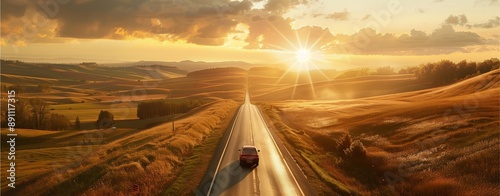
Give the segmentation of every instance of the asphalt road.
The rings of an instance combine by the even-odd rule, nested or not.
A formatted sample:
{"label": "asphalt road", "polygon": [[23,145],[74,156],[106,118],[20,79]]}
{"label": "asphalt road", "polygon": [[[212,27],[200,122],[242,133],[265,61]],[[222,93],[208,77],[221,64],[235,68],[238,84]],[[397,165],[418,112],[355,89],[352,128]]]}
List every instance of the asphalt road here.
{"label": "asphalt road", "polygon": [[[232,125],[223,138],[207,173],[196,191],[196,195],[235,195],[239,196],[252,195],[284,195],[288,196],[297,195],[315,195],[306,178],[279,139],[270,132],[261,115],[259,110],[256,106],[251,104],[247,94],[245,102],[240,108],[233,120]],[[259,166],[252,168],[244,168],[239,165],[239,153],[238,149],[244,145],[255,145],[260,151],[259,155],[260,159]]]}

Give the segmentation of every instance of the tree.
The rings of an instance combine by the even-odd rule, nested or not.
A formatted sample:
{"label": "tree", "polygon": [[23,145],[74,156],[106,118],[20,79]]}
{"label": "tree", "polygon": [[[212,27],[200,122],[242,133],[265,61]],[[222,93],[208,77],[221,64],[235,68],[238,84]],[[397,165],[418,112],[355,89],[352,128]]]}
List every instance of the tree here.
{"label": "tree", "polygon": [[29,104],[27,100],[23,99],[18,99],[16,102],[16,126],[22,128],[33,128],[33,121],[29,114]]}
{"label": "tree", "polygon": [[473,62],[468,63],[465,59],[457,64],[457,78],[460,79],[464,79],[468,77],[472,76],[476,74],[476,64],[477,63]]}
{"label": "tree", "polygon": [[80,130],[81,127],[81,123],[78,115],[75,120],[75,128],[76,130]]}
{"label": "tree", "polygon": [[443,60],[439,62],[434,67],[432,71],[433,82],[436,84],[441,85],[449,84],[450,83],[455,82],[456,78],[457,68],[455,64],[451,61],[447,60]]}
{"label": "tree", "polygon": [[477,71],[481,74],[485,73],[498,68],[500,64],[500,63],[499,59],[495,58],[491,58],[491,59],[486,60],[482,62],[477,65]]}
{"label": "tree", "polygon": [[46,126],[47,129],[52,130],[58,130],[60,131],[69,129],[71,127],[70,120],[66,118],[66,116],[58,114],[52,113]]}
{"label": "tree", "polygon": [[46,101],[38,98],[34,98],[36,99],[30,99],[30,103],[32,111],[34,124],[34,129],[41,129],[43,128],[43,124],[45,117],[46,113],[47,115],[47,110],[49,105]]}
{"label": "tree", "polygon": [[114,124],[114,115],[110,112],[105,110],[101,110],[99,114],[98,118],[96,122],[96,128],[100,129],[104,129],[111,128]]}
{"label": "tree", "polygon": [[[18,98],[15,103],[16,108],[15,109],[15,121],[16,119],[15,124],[17,128],[33,128],[33,122],[30,114],[29,105],[28,101],[24,99]],[[2,113],[2,122],[7,122],[6,118],[9,114],[8,115],[8,110],[5,110],[5,113]]]}

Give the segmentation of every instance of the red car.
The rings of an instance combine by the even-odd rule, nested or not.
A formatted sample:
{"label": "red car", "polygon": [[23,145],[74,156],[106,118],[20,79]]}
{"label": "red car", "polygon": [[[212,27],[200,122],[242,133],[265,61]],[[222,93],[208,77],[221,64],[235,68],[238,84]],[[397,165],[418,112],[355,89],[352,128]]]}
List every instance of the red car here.
{"label": "red car", "polygon": [[239,149],[240,153],[240,165],[243,166],[257,167],[259,164],[259,157],[258,152],[260,152],[255,146],[247,145],[246,145]]}

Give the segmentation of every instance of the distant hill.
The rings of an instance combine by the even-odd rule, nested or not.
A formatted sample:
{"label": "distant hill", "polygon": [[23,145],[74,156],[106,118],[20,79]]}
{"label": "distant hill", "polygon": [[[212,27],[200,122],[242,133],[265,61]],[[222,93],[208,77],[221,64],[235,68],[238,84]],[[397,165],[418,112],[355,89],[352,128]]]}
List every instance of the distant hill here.
{"label": "distant hill", "polygon": [[125,80],[153,80],[173,78],[184,77],[188,72],[173,66],[155,65],[156,64],[128,67],[114,67],[104,66],[93,63],[69,64],[32,63],[18,61],[4,60],[1,61],[2,71],[2,83],[11,84],[16,84],[20,85],[25,84],[30,84],[49,83],[53,84],[57,82],[75,83],[89,81],[107,81],[112,80],[116,81]]}
{"label": "distant hill", "polygon": [[173,66],[186,71],[191,72],[200,70],[213,68],[230,67],[239,67],[245,69],[249,69],[256,65],[240,61],[213,62],[191,61],[187,60],[185,61],[176,62],[156,61],[144,61],[130,62],[116,63],[102,64],[106,66],[117,67],[126,67],[142,65],[156,65]]}
{"label": "distant hill", "polygon": [[76,64],[29,63],[19,61],[1,60],[2,71],[1,78],[4,97],[6,88],[11,88],[24,98],[33,98],[37,97],[45,100],[52,104],[93,103],[124,101],[137,101],[154,99],[175,98],[179,99],[188,98],[196,98],[213,100],[226,99],[243,100],[246,80],[246,70],[242,68],[231,67],[209,68],[189,73],[189,78],[187,71],[171,65],[163,65],[153,64],[149,65],[144,61],[142,65],[124,66],[104,66],[91,62]]}

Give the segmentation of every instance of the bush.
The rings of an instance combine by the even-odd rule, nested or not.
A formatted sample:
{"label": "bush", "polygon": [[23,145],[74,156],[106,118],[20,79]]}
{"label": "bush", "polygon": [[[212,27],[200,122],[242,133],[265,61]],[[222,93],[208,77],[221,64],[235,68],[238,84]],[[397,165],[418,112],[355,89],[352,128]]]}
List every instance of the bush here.
{"label": "bush", "polygon": [[349,159],[357,161],[365,160],[366,156],[366,150],[363,144],[360,140],[354,140],[356,141],[352,142],[349,148],[345,149],[345,153]]}
{"label": "bush", "polygon": [[350,148],[350,147],[352,143],[352,139],[349,133],[345,133],[337,142],[337,150],[338,154],[339,154],[344,157],[346,156],[345,151],[346,149]]}
{"label": "bush", "polygon": [[349,161],[357,162],[366,160],[366,150],[363,144],[360,140],[356,140],[352,141],[352,138],[349,133],[345,133],[337,142],[337,147],[336,149],[338,154],[342,157]]}

